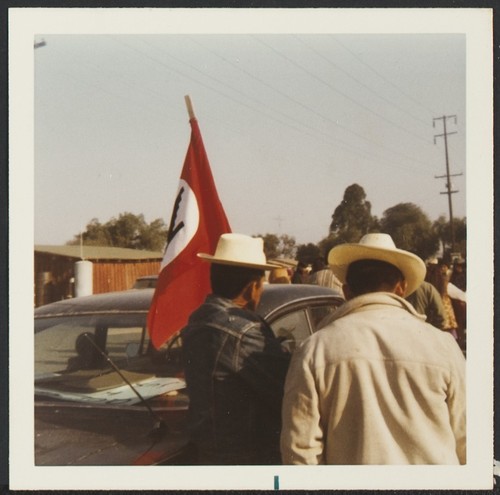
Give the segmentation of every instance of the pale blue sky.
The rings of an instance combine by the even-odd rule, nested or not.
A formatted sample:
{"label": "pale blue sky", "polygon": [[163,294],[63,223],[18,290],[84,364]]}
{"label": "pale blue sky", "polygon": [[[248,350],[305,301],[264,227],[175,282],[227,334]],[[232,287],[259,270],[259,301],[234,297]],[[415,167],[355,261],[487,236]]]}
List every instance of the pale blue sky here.
{"label": "pale blue sky", "polygon": [[432,137],[444,131],[440,120],[433,129],[433,118],[456,114],[458,123],[448,119],[448,141],[451,172],[464,174],[452,181],[459,192],[453,195],[454,216],[465,216],[465,101],[466,37],[462,34],[351,34],[123,35],[39,34],[34,38],[47,44],[35,51],[35,244],[60,244],[66,242],[94,217],[104,222],[122,212],[143,213],[148,221],[160,217],[168,222],[190,134],[184,96],[190,94],[219,193],[233,230],[249,234],[282,233],[293,235],[299,243],[317,242],[327,234],[331,216],[346,187],[356,182],[365,189],[374,214],[380,217],[384,210],[404,201],[418,204],[433,220],[449,211],[444,180],[434,178],[445,173],[444,139]]}

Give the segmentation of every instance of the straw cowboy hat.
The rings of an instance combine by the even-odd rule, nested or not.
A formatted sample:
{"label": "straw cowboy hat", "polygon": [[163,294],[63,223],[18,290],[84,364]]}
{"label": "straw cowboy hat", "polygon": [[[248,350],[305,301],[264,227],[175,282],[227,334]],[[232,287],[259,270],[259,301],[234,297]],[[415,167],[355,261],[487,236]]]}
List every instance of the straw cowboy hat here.
{"label": "straw cowboy hat", "polygon": [[361,238],[360,242],[356,244],[352,243],[339,245],[331,249],[328,256],[328,262],[332,270],[342,283],[346,283],[346,275],[348,267],[352,262],[368,259],[383,261],[395,266],[401,271],[407,283],[407,288],[405,293],[405,297],[415,291],[421,284],[425,278],[426,268],[422,259],[415,255],[407,251],[396,248],[393,240],[390,235],[381,233],[371,233],[366,235]]}
{"label": "straw cowboy hat", "polygon": [[198,253],[197,256],[207,261],[218,264],[240,266],[263,270],[269,270],[277,267],[277,265],[267,263],[263,248],[264,244],[262,238],[254,238],[242,234],[228,233],[220,236],[214,256],[204,253]]}
{"label": "straw cowboy hat", "polygon": [[291,283],[291,278],[289,274],[287,269],[283,267],[277,267],[272,269],[269,275],[269,283]]}

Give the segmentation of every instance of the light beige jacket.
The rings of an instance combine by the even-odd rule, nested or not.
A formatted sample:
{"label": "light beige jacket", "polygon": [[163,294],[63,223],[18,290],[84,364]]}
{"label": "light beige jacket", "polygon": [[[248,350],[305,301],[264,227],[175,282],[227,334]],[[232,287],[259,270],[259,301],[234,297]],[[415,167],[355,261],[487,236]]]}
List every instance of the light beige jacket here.
{"label": "light beige jacket", "polygon": [[465,464],[466,438],[465,359],[452,336],[426,323],[404,299],[390,293],[371,293],[352,299],[339,308],[327,326],[309,338],[294,352],[285,385],[281,447],[283,462],[288,464]]}

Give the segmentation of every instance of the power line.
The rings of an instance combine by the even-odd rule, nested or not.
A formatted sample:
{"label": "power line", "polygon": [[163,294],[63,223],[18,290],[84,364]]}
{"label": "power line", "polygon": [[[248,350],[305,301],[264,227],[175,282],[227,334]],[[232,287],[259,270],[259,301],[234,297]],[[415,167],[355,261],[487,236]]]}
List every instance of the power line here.
{"label": "power line", "polygon": [[[377,158],[387,163],[392,163],[391,161],[365,151],[327,133],[309,125],[292,118],[282,112],[275,110],[274,111],[304,128],[308,129],[313,132],[308,132],[292,124],[283,121],[267,113],[262,112],[255,108],[231,97],[227,94],[192,77],[167,65],[157,58],[148,55],[143,51],[120,40],[112,37],[113,40],[128,49],[132,50],[167,69],[170,73],[179,75],[192,81],[220,95],[225,98],[245,107],[255,113],[260,114],[280,124],[284,125],[301,134],[309,136],[328,145],[333,147],[332,141],[336,142],[348,152],[353,153],[364,158]],[[85,87],[93,88],[103,93],[126,101],[131,102],[130,97],[121,96],[115,91],[111,91],[98,84],[86,82],[68,73],[60,72],[60,73],[71,79],[76,83]],[[202,74],[202,75],[215,81],[221,83],[218,79],[206,74],[194,67],[181,61],[167,53],[171,58],[184,64]],[[164,95],[147,88],[141,87],[141,93],[146,92],[165,101]],[[101,76],[104,73],[101,66],[86,61],[86,65],[95,69]],[[133,90],[137,89],[134,85],[129,83],[123,76],[118,76],[122,83]],[[226,84],[224,85],[263,106],[265,104],[255,99],[250,97]],[[165,115],[168,119],[175,121],[169,115]],[[225,124],[226,122],[216,118]],[[234,127],[229,128],[234,131]],[[245,134],[242,130],[240,134]],[[154,109],[158,109],[157,105]],[[400,166],[396,168],[404,168]]]}
{"label": "power line", "polygon": [[[194,66],[182,60],[168,52],[162,49],[162,52],[175,61],[182,64],[199,73],[204,77],[214,81],[219,84],[253,102],[261,107],[268,108],[268,107],[265,103],[230,85],[221,80],[206,73]],[[299,132],[303,132],[303,130],[287,123],[274,118],[267,113],[263,112],[238,101],[238,103],[243,105],[255,112],[261,113],[261,114],[293,129]],[[274,112],[291,121],[304,127],[317,132],[317,129],[297,120],[283,112],[279,110],[273,109]],[[223,96],[231,99],[233,99],[226,94],[216,90],[215,88],[204,85],[207,88],[217,92]],[[183,73],[179,72],[182,76],[190,79],[199,84],[203,84]],[[220,57],[226,62],[230,63],[224,57]]]}
{"label": "power line", "polygon": [[[160,65],[165,68],[171,73],[175,73],[196,83],[256,113],[263,115],[268,118],[288,127],[300,133],[309,135],[318,140],[317,134],[324,135],[328,140],[321,140],[331,145],[331,140],[335,141],[343,145],[345,149],[358,155],[368,158],[373,158],[374,154],[365,151],[327,133],[309,125],[297,120],[278,110],[273,109],[274,112],[293,122],[314,132],[315,134],[308,133],[294,125],[283,121],[275,116],[271,115],[241,101],[214,87],[204,83],[199,80],[194,78],[182,71],[175,69],[156,57],[150,55],[138,48],[113,37],[116,42],[138,53],[142,56]],[[234,64],[225,57],[207,48],[206,45],[202,45],[196,41],[192,40],[196,44],[201,45],[204,49],[222,60],[226,63],[233,66],[255,80],[293,102],[296,104],[354,135],[366,141],[376,144],[378,147],[385,148],[392,153],[403,157],[408,160],[428,166],[428,164],[407,156],[379,143],[349,129],[341,125],[304,104],[290,97],[278,89],[254,75],[245,69],[239,66]],[[252,97],[187,63],[172,55],[164,50],[160,50],[165,54],[177,62],[181,63],[193,70],[233,91],[242,95],[246,98],[252,100],[261,106],[266,106],[262,102]],[[391,160],[384,159],[377,157],[386,163]],[[405,168],[400,166],[396,168]]]}
{"label": "power line", "polygon": [[[267,113],[265,113],[245,103],[214,87],[204,83],[199,80],[194,78],[182,71],[173,68],[157,58],[148,55],[143,51],[126,43],[119,41],[123,45],[137,52],[146,58],[162,66],[171,72],[194,82],[199,85],[216,93],[223,97],[247,108],[253,112],[258,113],[283,125],[287,125],[293,127],[288,124]],[[169,56],[199,72],[207,78],[215,80],[219,84],[221,84],[237,92],[239,91],[204,73],[198,69],[191,66],[177,59],[168,53]],[[302,130],[295,127],[294,129],[300,132],[304,132]],[[260,105],[264,105],[262,103],[258,102]],[[284,113],[285,117],[289,118]]]}
{"label": "power line", "polygon": [[[381,160],[387,164],[396,162],[388,158],[384,158],[373,153],[364,150],[338,138],[329,133],[312,126],[303,121],[299,121],[278,110],[269,108],[272,112],[296,123],[299,127],[286,122],[274,115],[262,111],[238,99],[234,98],[217,88],[206,84],[182,71],[176,70],[157,57],[150,54],[115,37],[110,38],[125,47],[134,51],[142,57],[148,59],[166,69],[171,73],[175,73],[196,83],[244,107],[290,128],[302,134],[306,134],[333,146],[332,141],[339,143],[345,149],[362,157]],[[234,64],[219,54],[207,49],[207,50],[244,73],[286,98],[307,110],[359,137],[366,141],[375,143],[378,147],[385,148],[391,153],[399,155],[413,162],[423,163],[413,157],[409,157],[377,142],[348,129],[297,100],[290,97],[275,87],[252,74],[240,66]],[[211,76],[167,53],[167,55],[175,60],[184,64],[200,73],[205,77],[213,80],[218,84],[222,84],[229,89],[243,95],[261,106],[266,105],[254,98]],[[113,96],[120,96],[114,91],[108,91],[99,85],[87,83],[85,85],[98,89]],[[163,95],[142,86],[140,92],[146,91],[165,100]],[[133,85],[121,75],[120,79],[122,83],[133,89]],[[397,168],[407,170],[405,166],[398,161]],[[96,68],[102,74],[100,67],[94,64],[88,64]],[[80,80],[75,78],[76,83],[85,84]],[[308,129],[312,132],[305,132],[304,128]],[[119,97],[123,99],[130,99],[127,97]],[[425,167],[430,164],[424,163]]]}
{"label": "power line", "polygon": [[340,45],[362,64],[379,77],[394,88],[403,95],[410,100],[426,111],[430,115],[433,113],[419,101],[409,94],[405,92],[399,87],[389,80],[382,74],[375,69],[360,58],[350,49],[335,36],[332,36],[335,41]]}
{"label": "power line", "polygon": [[[410,117],[423,124],[428,125],[428,121],[422,119],[411,114],[406,110],[402,108],[398,105],[392,100],[390,100],[371,88],[362,81],[355,77],[343,68],[336,64],[334,62],[304,41],[304,40],[299,37],[295,35],[295,38],[301,43],[325,61],[330,65],[336,69],[341,71],[351,79],[355,81],[360,85],[369,91],[374,94],[380,99],[397,109],[405,115]],[[422,136],[414,135],[421,139],[422,139]],[[349,53],[353,53],[349,51]]]}
{"label": "power line", "polygon": [[[291,97],[265,81],[256,76],[239,65],[236,65],[226,58],[194,40],[191,41],[201,46],[208,51],[225,62],[237,68],[237,69],[258,82],[274,91],[295,104],[319,117],[340,128],[346,132],[355,136],[367,142],[374,144],[378,147],[383,148],[396,155],[398,155],[408,160],[428,167],[429,164],[421,161],[413,157],[406,155],[380,143],[380,142],[372,139],[368,139],[366,136],[354,131],[334,120],[313,109],[301,102]],[[271,47],[263,42],[260,42],[280,55],[285,58],[287,58]],[[330,138],[340,142],[344,142],[330,136]],[[318,129],[312,128],[316,133]],[[294,62],[288,59],[288,61],[294,64]],[[306,125],[301,122],[300,121],[300,125]],[[259,41],[258,38],[253,37]],[[303,68],[299,66],[303,71]],[[310,128],[310,126],[305,126]]]}
{"label": "power line", "polygon": [[333,91],[339,94],[343,97],[372,114],[404,132],[409,134],[426,143],[429,144],[427,140],[415,134],[377,112],[360,103],[347,94],[334,87],[329,83],[306,69],[267,43],[254,36],[255,39],[284,59],[312,78],[327,86]]}

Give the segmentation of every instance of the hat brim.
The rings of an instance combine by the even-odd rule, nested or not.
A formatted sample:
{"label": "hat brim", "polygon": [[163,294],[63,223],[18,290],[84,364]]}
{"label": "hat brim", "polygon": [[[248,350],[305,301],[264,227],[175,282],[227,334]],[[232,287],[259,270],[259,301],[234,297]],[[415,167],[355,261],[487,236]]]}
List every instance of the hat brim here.
{"label": "hat brim", "polygon": [[409,252],[397,249],[387,249],[365,245],[355,244],[342,244],[333,248],[329,253],[328,260],[330,266],[333,272],[342,283],[346,283],[346,276],[349,265],[356,261],[370,259],[386,262],[397,267],[402,273],[405,279],[407,286],[405,293],[405,297],[414,292],[421,284],[425,280],[426,268],[424,262],[417,256]]}
{"label": "hat brim", "polygon": [[250,268],[262,270],[269,270],[280,267],[280,265],[265,263],[267,264],[257,264],[224,259],[220,258],[204,253],[198,253],[197,256],[202,259],[209,262],[217,264],[232,266],[237,266]]}

